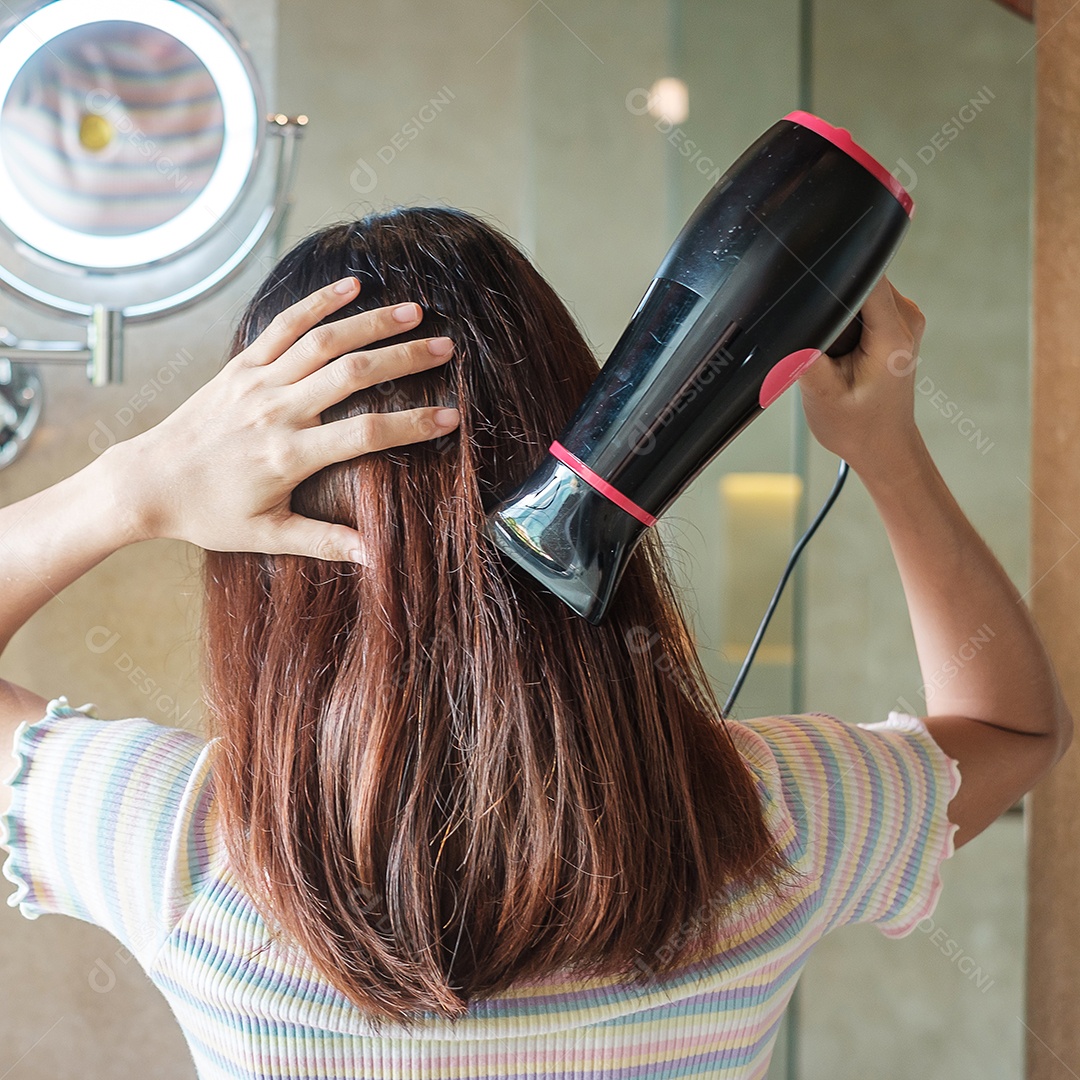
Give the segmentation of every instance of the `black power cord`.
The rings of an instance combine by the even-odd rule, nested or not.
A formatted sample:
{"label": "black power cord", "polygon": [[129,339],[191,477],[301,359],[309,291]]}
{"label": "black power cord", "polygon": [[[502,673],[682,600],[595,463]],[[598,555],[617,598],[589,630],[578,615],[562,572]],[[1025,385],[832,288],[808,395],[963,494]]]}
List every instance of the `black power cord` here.
{"label": "black power cord", "polygon": [[725,717],[729,714],[735,700],[744,682],[789,578],[801,553],[835,502],[843,486],[849,471],[849,465],[841,459],[833,487],[817,514],[793,549],[739,672],[729,692],[723,711]]}

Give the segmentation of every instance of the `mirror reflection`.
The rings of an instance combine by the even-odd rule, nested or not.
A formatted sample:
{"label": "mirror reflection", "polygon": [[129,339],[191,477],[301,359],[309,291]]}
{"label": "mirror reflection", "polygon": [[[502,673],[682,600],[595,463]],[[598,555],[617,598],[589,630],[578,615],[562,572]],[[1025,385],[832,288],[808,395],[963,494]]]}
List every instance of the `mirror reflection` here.
{"label": "mirror reflection", "polygon": [[187,46],[159,28],[132,22],[103,21],[72,29],[42,46],[20,69],[0,110],[0,148],[17,189],[38,211],[60,224],[83,233],[110,237],[139,232],[169,221],[191,204],[205,187],[220,157],[224,138],[224,116],[220,95],[210,72]]}

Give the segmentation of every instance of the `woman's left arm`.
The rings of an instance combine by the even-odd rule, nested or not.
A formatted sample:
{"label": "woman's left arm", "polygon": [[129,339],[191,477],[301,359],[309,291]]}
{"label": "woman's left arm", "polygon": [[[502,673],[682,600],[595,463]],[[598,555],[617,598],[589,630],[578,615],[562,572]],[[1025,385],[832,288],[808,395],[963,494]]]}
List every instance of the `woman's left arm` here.
{"label": "woman's left arm", "polygon": [[[314,293],[279,314],[258,338],[160,424],[128,440],[114,444],[78,472],[44,490],[0,510],[0,653],[19,628],[47,601],[122,546],[152,538],[184,539],[207,549],[297,554],[338,561],[363,561],[362,540],[356,529],[306,518],[291,512],[290,493],[302,480],[330,464],[377,450],[445,435],[460,422],[455,411],[440,425],[433,407],[367,414],[323,424],[320,413],[355,391],[444,363],[453,350],[448,338],[424,338],[371,350],[364,347],[419,325],[423,312],[416,303],[380,308],[317,326],[325,317],[355,298],[360,284],[351,277]],[[18,724],[42,718],[48,700],[0,678],[0,749],[0,767],[6,777],[16,761],[6,764]],[[0,783],[0,814],[9,809],[11,789]]]}
{"label": "woman's left arm", "polygon": [[[117,549],[142,538],[137,500],[126,496],[123,473],[130,459],[130,450],[125,443],[115,444],[78,472],[44,490],[0,510],[0,653],[20,627],[46,602]],[[14,731],[23,720],[31,722],[44,716],[47,701],[39,695],[0,678],[0,746],[12,747]],[[10,788],[0,786],[0,813],[7,811]],[[6,757],[0,759],[5,776],[10,770]]]}

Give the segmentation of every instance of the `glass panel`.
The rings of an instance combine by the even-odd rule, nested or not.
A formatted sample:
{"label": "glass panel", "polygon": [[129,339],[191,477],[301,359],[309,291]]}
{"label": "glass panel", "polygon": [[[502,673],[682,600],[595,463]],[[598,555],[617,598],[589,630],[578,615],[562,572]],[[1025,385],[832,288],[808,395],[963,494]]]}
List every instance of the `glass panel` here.
{"label": "glass panel", "polygon": [[[707,669],[722,693],[730,686],[793,543],[794,518],[780,538],[795,471],[795,421],[799,393],[789,389],[704,471],[660,524],[674,547],[687,554],[685,585],[698,621],[698,644]],[[673,71],[689,88],[689,117],[664,135],[670,193],[669,231],[672,238],[724,169],[777,120],[797,106],[799,87],[799,4],[788,0],[771,0],[753,5],[707,0],[683,0],[671,3]],[[790,711],[793,679],[790,602],[787,598],[739,697],[736,714],[753,715]],[[752,537],[763,540],[774,565],[749,543]],[[722,481],[732,475],[747,479],[722,493]],[[746,541],[733,549],[724,538]],[[778,542],[786,554],[778,558]]]}
{"label": "glass panel", "polygon": [[[946,482],[1023,593],[1027,586],[1029,413],[1029,238],[1034,78],[1034,28],[1001,6],[985,1],[900,0],[875,7],[846,0],[815,0],[811,111],[846,129],[905,183],[917,204],[912,226],[888,273],[895,286],[919,305],[928,319],[917,377],[916,417]],[[805,1080],[858,1080],[883,1074],[897,1080],[942,1076],[955,1080],[1012,1080],[1022,1074],[1024,841],[1022,816],[1009,812],[943,864],[943,892],[935,912],[904,939],[889,940],[868,924],[842,928],[815,947],[800,983],[799,1076]],[[924,715],[937,679],[923,687],[897,573],[875,509],[857,479],[851,478],[825,527],[808,548],[805,624],[806,707],[855,723],[884,719],[890,708]],[[823,501],[835,473],[835,459],[814,444],[809,451],[808,487],[811,512]],[[980,644],[957,642],[958,660]]]}
{"label": "glass panel", "polygon": [[[723,704],[793,545],[802,504],[796,438],[801,409],[794,387],[766,410],[698,478],[658,525],[677,560],[702,659]],[[722,172],[764,131],[800,104],[801,17],[799,0],[763,0],[747,5],[733,0],[674,0],[670,5],[671,75],[684,80],[689,92],[689,116],[676,126],[661,124],[669,191],[668,232],[672,238]],[[793,589],[790,585],[735,705],[734,717],[796,711],[798,629],[792,622]],[[795,1060],[791,1050],[799,1008],[798,989],[782,1021],[768,1075],[769,1080],[792,1077]]]}

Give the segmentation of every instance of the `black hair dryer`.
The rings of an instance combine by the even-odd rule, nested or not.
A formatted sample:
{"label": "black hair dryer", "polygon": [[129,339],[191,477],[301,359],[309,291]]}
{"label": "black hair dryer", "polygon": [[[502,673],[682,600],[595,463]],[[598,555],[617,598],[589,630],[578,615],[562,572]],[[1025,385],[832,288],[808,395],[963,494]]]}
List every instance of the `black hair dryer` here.
{"label": "black hair dryer", "polygon": [[856,313],[883,273],[909,225],[914,202],[895,178],[842,130],[799,110],[777,122],[746,150],[712,188],[680,232],[589,392],[536,471],[487,515],[486,531],[499,549],[592,624],[601,623],[635,543],[708,463],[827,349],[837,357],[855,348],[861,327]]}

